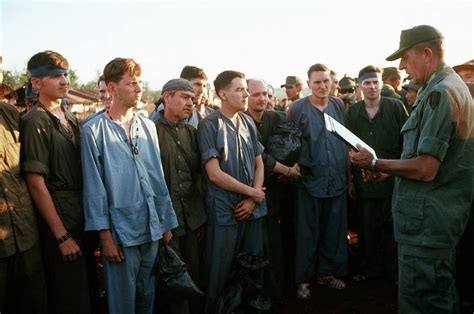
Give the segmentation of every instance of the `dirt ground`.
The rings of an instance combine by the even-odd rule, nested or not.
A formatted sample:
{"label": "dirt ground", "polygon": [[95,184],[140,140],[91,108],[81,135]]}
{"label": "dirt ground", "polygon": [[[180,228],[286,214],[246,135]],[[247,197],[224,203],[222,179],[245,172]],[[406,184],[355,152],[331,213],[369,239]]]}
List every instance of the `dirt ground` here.
{"label": "dirt ground", "polygon": [[310,300],[302,301],[296,298],[294,292],[288,291],[286,304],[282,305],[277,313],[286,314],[299,314],[307,313],[330,314],[388,314],[397,313],[396,303],[397,295],[396,286],[383,279],[363,282],[362,283],[349,280],[346,281],[346,289],[342,290],[338,290],[319,285],[314,282],[311,285],[311,290],[312,296]]}

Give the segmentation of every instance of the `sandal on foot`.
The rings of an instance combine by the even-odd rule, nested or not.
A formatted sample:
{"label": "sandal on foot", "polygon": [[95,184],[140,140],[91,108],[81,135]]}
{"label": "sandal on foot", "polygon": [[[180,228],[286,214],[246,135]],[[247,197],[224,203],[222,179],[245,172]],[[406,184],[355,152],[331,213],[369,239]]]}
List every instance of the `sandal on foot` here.
{"label": "sandal on foot", "polygon": [[325,285],[332,288],[340,290],[345,289],[346,285],[345,282],[339,279],[338,279],[331,275],[326,275],[328,276],[321,276],[317,279],[317,283],[323,285]]}

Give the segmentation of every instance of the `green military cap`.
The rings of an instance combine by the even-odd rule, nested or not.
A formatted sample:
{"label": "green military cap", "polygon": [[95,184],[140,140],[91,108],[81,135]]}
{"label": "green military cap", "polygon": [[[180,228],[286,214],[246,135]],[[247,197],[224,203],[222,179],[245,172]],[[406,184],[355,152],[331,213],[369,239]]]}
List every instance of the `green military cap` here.
{"label": "green military cap", "polygon": [[303,85],[303,81],[299,77],[295,76],[287,76],[286,79],[285,84],[281,85],[282,89],[284,87],[292,87],[299,84]]}
{"label": "green military cap", "polygon": [[388,84],[384,84],[381,90],[381,96],[393,98],[397,99],[401,99],[401,96],[395,92],[394,88],[392,86]]}
{"label": "green military cap", "polygon": [[406,90],[411,90],[418,91],[421,87],[421,86],[410,81],[409,82],[401,87]]}
{"label": "green military cap", "polygon": [[426,25],[420,25],[406,30],[402,30],[400,37],[399,49],[386,58],[387,61],[393,61],[400,58],[403,52],[417,44],[431,40],[440,38],[444,38],[441,32],[432,26]]}
{"label": "green military cap", "polygon": [[356,85],[355,81],[351,78],[347,76],[344,76],[339,82],[339,86],[340,90],[348,90],[356,87]]}
{"label": "green military cap", "polygon": [[474,71],[474,59],[459,65],[457,65],[453,67],[454,71],[458,72],[463,70],[467,70]]}
{"label": "green military cap", "polygon": [[401,76],[401,74],[399,70],[395,67],[385,67],[384,69],[383,67],[382,80],[384,80],[392,76],[396,76],[400,78]]}

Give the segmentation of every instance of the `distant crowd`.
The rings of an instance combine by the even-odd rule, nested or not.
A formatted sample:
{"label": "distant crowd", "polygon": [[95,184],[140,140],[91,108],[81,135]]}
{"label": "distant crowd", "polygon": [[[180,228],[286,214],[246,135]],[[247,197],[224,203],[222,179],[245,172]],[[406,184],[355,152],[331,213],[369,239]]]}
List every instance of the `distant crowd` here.
{"label": "distant crowd", "polygon": [[[385,59],[389,61],[400,59],[398,67],[381,68],[370,64],[360,69],[357,78],[341,77],[324,64],[316,63],[307,69],[307,85],[312,94],[303,97],[304,80],[290,74],[283,83],[288,98],[277,101],[273,88],[262,79],[250,78],[235,70],[222,71],[212,83],[220,104],[215,107],[208,92],[208,78],[203,68],[186,66],[162,87],[161,96],[152,112],[137,111],[142,95],[141,65],[131,58],[115,58],[106,64],[96,86],[103,109],[79,121],[65,103],[69,91],[68,62],[60,53],[48,50],[33,55],[27,65],[29,77],[22,106],[17,106],[18,92],[1,83],[0,93],[0,313],[239,313],[276,313],[291,294],[304,301],[314,297],[314,283],[343,291],[348,281],[361,282],[384,278],[398,289],[398,313],[457,313],[474,308],[473,240],[474,160],[474,59],[452,68],[444,63],[444,36],[433,26],[419,25],[401,32],[399,48]],[[354,230],[361,263],[349,273],[349,254],[354,254]],[[170,250],[186,265],[171,274]],[[408,77],[404,83],[401,73],[404,69]]]}

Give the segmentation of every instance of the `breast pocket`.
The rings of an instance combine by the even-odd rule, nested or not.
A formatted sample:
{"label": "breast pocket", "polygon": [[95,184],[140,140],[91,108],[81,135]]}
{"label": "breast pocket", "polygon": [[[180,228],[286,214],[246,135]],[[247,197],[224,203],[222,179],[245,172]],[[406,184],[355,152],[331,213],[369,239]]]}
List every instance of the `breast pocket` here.
{"label": "breast pocket", "polygon": [[416,113],[412,113],[412,115],[406,122],[403,126],[400,132],[402,133],[403,137],[403,158],[407,159],[416,156],[419,136],[418,122],[418,118]]}

